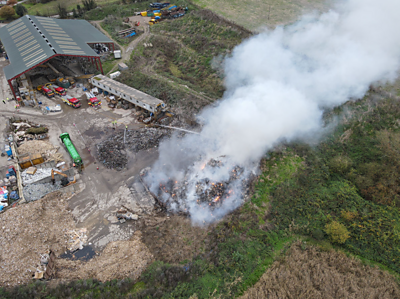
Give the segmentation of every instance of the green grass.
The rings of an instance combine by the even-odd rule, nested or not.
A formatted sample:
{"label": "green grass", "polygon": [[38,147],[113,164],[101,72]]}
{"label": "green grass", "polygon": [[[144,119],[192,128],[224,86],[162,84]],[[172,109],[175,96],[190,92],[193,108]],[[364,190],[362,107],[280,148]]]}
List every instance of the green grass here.
{"label": "green grass", "polygon": [[203,8],[207,8],[248,29],[257,31],[264,26],[274,26],[295,21],[298,16],[304,11],[322,10],[327,8],[326,1],[320,0],[302,0],[298,1],[282,0],[272,0],[268,1],[252,0],[193,0],[193,2]]}
{"label": "green grass", "polygon": [[[303,163],[304,159],[294,154],[293,151],[289,150],[284,152],[283,157],[272,153],[270,158],[262,160],[262,167],[264,170],[255,186],[255,194],[251,204],[256,204],[257,208],[256,213],[262,216],[268,211],[272,192],[276,187],[284,183],[288,183],[297,172],[303,168]],[[246,206],[250,206],[249,202]],[[260,219],[260,220],[262,224],[262,219]]]}
{"label": "green grass", "polygon": [[[175,20],[169,20],[163,21],[151,27],[152,35],[149,40],[143,41],[154,44],[152,48],[144,48],[141,44],[133,51],[129,65],[130,70],[118,79],[124,83],[130,85],[165,101],[173,107],[182,105],[196,113],[205,105],[211,101],[220,98],[224,91],[222,71],[222,65],[213,66],[212,64],[216,56],[221,58],[236,45],[249,36],[250,32],[233,24],[221,21],[219,17],[208,11],[200,10],[195,6],[182,0],[173,3],[189,8],[189,12],[183,17]],[[193,94],[187,92],[187,87],[199,94],[203,94],[212,100],[198,101]],[[152,76],[152,72],[163,77]]]}
{"label": "green grass", "polygon": [[128,30],[129,26],[123,26],[122,23],[122,18],[118,18],[113,22],[109,24],[105,24],[104,22],[101,23],[101,27],[109,33],[113,40],[114,40],[120,45],[125,46],[123,45],[127,45],[135,38],[137,38],[137,36],[132,37],[128,38],[123,38],[119,37],[117,33],[122,30],[127,28]]}
{"label": "green grass", "polygon": [[[39,13],[40,15],[44,15],[48,16],[57,14],[57,5],[58,5],[57,1],[50,1],[52,2],[44,3],[45,4],[41,3],[32,4],[26,2],[22,4],[28,9],[28,14],[32,15],[36,15]],[[68,12],[72,11],[72,9],[76,8],[78,4],[82,7],[83,7],[82,1],[80,0],[71,0],[65,2]],[[96,3],[100,6],[107,6],[107,5],[119,2],[121,0],[96,0]]]}
{"label": "green grass", "polygon": [[[112,15],[118,17],[128,17],[133,16],[135,12],[137,12],[149,9],[149,4],[154,1],[145,1],[132,4],[126,4],[118,3],[118,1],[114,1],[113,4],[108,5],[104,5],[99,9],[95,9],[85,13],[84,18],[88,20],[103,20],[106,16]],[[129,1],[126,2],[129,3]]]}
{"label": "green grass", "polygon": [[[338,246],[365,259],[377,262],[400,274],[400,209],[400,202],[397,194],[400,174],[399,159],[397,152],[391,149],[397,148],[400,137],[399,128],[396,120],[400,117],[400,110],[395,101],[386,98],[377,103],[367,97],[357,102],[347,104],[346,110],[353,114],[353,118],[339,125],[334,133],[317,147],[313,148],[301,145],[293,145],[293,151],[303,158],[306,166],[293,181],[279,186],[272,192],[272,212],[275,224],[282,229],[290,227],[298,233],[313,236],[318,230],[324,232],[326,224],[335,221],[342,223],[350,233],[350,238],[343,244]],[[327,113],[328,118],[343,112],[339,109]]]}
{"label": "green grass", "polygon": [[102,62],[102,66],[104,74],[108,74],[112,69],[117,62],[116,59],[113,58],[113,59]]}

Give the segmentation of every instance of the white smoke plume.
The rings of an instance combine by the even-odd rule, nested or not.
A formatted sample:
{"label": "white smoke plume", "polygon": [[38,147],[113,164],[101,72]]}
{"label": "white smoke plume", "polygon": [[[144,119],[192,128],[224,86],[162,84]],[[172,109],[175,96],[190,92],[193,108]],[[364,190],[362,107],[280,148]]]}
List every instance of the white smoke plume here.
{"label": "white smoke plume", "polygon": [[[194,190],[196,181],[202,178],[211,177],[216,181],[227,179],[234,164],[244,166],[248,172],[253,170],[255,163],[270,149],[284,139],[289,140],[312,134],[321,130],[321,117],[324,108],[340,105],[351,98],[361,98],[372,83],[392,81],[396,79],[400,61],[400,18],[398,14],[400,10],[400,0],[349,0],[339,2],[335,9],[321,15],[307,15],[292,25],[261,33],[245,41],[234,49],[232,56],[225,60],[226,90],[223,98],[216,107],[206,109],[200,114],[205,123],[200,135],[191,135],[181,139],[173,139],[163,143],[160,147],[160,157],[145,180],[153,191],[169,178],[183,179],[184,171],[192,173],[187,188],[187,196],[181,203],[170,208],[189,212],[194,223],[203,223],[215,220],[236,208],[242,203],[240,192],[236,192],[237,196],[231,197],[216,209],[212,210],[206,205],[197,203]],[[201,165],[209,159],[224,156],[224,167],[202,169]]]}

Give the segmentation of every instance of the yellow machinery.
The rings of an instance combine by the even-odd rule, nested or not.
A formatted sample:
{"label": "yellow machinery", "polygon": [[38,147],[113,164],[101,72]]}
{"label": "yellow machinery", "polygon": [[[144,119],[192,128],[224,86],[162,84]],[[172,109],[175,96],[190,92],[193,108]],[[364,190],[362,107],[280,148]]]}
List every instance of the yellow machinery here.
{"label": "yellow machinery", "polygon": [[[52,169],[51,173],[52,181],[53,185],[55,182],[55,177],[54,175],[55,173],[60,175],[66,178],[68,178],[68,176],[67,175],[63,173]],[[75,175],[73,181],[69,182],[65,187],[73,184],[76,183],[76,180]]]}

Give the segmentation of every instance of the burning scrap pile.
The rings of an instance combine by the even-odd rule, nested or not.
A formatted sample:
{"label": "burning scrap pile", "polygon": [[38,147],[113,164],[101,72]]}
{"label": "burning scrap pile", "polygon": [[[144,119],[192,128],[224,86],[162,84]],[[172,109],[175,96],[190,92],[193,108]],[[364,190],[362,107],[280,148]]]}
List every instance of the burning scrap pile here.
{"label": "burning scrap pile", "polygon": [[[203,179],[197,182],[196,187],[196,195],[199,203],[207,203],[211,206],[219,206],[223,203],[224,199],[228,198],[235,193],[234,192],[229,185],[233,182],[240,178],[243,173],[244,169],[238,166],[236,166],[232,171],[230,176],[227,181],[219,182],[212,182],[208,179]],[[243,180],[243,186],[246,191],[242,196],[247,196],[248,189],[246,185],[248,182]]]}
{"label": "burning scrap pile", "polygon": [[[184,174],[183,179],[179,181],[171,178],[164,182],[159,183],[158,188],[154,188],[154,184],[150,188],[153,195],[161,206],[171,211],[185,214],[192,213],[194,210],[207,209],[213,218],[213,211],[226,205],[233,206],[237,206],[249,197],[250,193],[250,184],[255,175],[245,172],[244,168],[237,166],[232,167],[228,176],[212,175],[218,173],[222,168],[227,167],[222,160],[211,159],[207,163],[202,165],[200,171],[196,173],[193,170],[196,166],[187,169]],[[149,183],[149,177],[146,177],[147,172],[144,171],[140,174],[145,177],[145,181]],[[221,179],[217,180],[218,176]]]}

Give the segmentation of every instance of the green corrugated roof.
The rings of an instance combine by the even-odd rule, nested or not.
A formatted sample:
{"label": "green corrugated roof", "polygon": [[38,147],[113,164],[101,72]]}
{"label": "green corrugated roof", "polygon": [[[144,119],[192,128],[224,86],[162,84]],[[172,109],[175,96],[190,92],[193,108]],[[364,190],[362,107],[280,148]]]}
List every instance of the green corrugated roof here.
{"label": "green corrugated roof", "polygon": [[11,79],[57,54],[79,56],[98,56],[87,43],[112,43],[112,41],[85,20],[66,20],[26,15],[4,27],[0,28],[0,39],[4,46],[11,64],[4,68],[4,72],[7,79]]}

